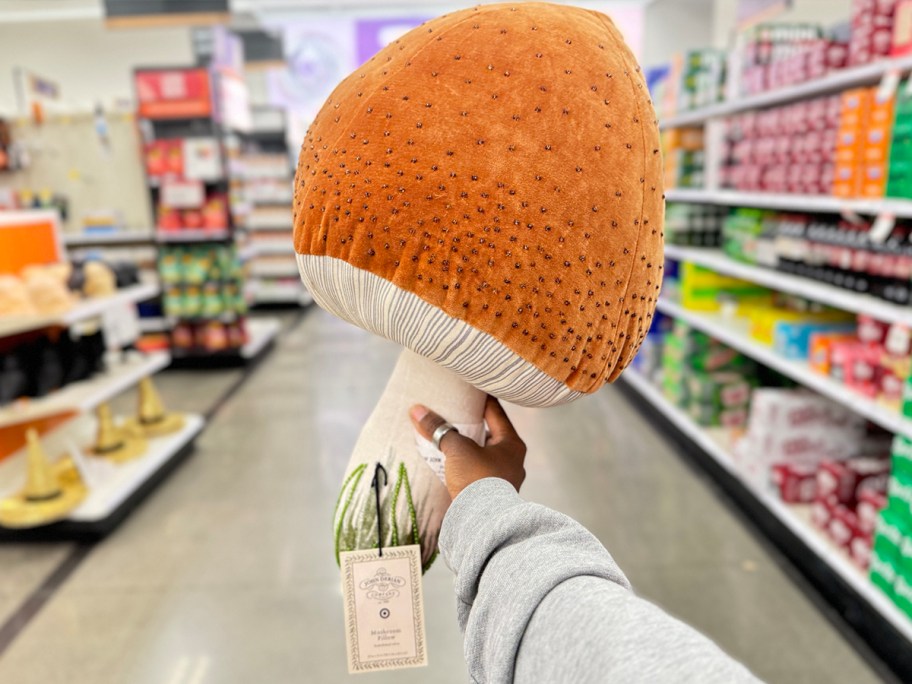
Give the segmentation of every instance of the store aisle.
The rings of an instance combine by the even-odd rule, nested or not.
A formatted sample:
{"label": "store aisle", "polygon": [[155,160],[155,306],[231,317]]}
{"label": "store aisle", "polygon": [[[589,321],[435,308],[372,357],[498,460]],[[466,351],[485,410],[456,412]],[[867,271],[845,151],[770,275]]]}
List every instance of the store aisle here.
{"label": "store aisle", "polygon": [[[346,680],[340,594],[330,535],[331,512],[349,452],[395,360],[397,348],[314,310],[280,339],[276,349],[222,408],[198,442],[198,452],[109,539],[95,548],[0,658],[0,681],[24,684],[53,682],[157,684],[332,682]],[[706,632],[763,677],[776,682],[842,681],[857,683],[880,680],[779,567],[779,559],[759,544],[699,476],[695,476],[617,389],[608,388],[596,397],[549,411],[508,409],[530,447],[524,495],[577,517],[608,546],[640,592]],[[462,683],[466,680],[449,571],[439,562],[425,579],[430,669],[366,677],[366,681]],[[2,547],[0,561],[17,583],[0,591],[3,620],[72,547]],[[240,374],[236,371],[167,373],[160,384],[167,401],[181,408],[215,400]]]}

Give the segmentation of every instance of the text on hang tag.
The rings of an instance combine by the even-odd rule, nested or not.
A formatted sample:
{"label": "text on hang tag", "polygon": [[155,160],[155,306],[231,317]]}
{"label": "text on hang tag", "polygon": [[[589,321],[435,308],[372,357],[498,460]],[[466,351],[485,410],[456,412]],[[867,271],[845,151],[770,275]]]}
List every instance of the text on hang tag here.
{"label": "text on hang tag", "polygon": [[427,657],[425,636],[420,545],[382,548],[382,554],[375,549],[339,553],[340,559],[348,667],[349,674],[427,666]]}

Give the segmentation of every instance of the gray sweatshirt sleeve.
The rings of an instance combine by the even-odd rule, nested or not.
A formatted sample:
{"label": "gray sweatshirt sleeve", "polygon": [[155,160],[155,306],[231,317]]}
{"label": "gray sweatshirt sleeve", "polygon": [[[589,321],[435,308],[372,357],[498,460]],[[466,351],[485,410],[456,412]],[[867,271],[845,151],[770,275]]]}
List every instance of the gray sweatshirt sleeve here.
{"label": "gray sweatshirt sleeve", "polygon": [[439,547],[455,578],[459,624],[465,635],[464,652],[473,683],[527,682],[723,682],[727,684],[757,681],[745,668],[721,651],[711,640],[632,593],[629,582],[605,548],[579,522],[545,507],[524,501],[507,481],[490,477],[471,484],[455,499],[444,519]]}

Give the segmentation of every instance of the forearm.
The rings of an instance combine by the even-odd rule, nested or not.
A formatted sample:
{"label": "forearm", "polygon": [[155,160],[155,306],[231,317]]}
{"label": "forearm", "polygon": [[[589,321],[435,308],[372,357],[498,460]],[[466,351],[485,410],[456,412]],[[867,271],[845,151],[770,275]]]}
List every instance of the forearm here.
{"label": "forearm", "polygon": [[604,547],[586,529],[568,517],[544,507],[523,501],[508,482],[492,478],[475,482],[456,498],[444,521],[440,546],[447,564],[455,573],[460,626],[465,633],[465,654],[472,679],[481,682],[502,682],[515,681],[619,681],[654,680],[661,672],[677,681],[753,681],[748,673],[703,636],[632,594],[625,576]]}

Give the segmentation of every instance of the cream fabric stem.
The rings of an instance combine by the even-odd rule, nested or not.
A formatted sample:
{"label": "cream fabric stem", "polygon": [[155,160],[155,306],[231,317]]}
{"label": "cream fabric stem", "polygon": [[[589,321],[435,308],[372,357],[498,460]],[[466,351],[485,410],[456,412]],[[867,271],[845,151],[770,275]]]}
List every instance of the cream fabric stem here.
{"label": "cream fabric stem", "polygon": [[[415,519],[422,545],[423,562],[427,564],[433,557],[443,517],[451,500],[442,480],[442,454],[431,447],[420,449],[408,413],[411,406],[419,402],[450,420],[461,432],[481,443],[484,438],[483,418],[486,394],[435,363],[408,350],[403,350],[384,392],[362,431],[351,458],[335,519],[336,546],[341,551],[377,547],[376,505],[371,485],[376,462],[380,462],[388,472],[389,484],[381,490],[384,544],[392,544],[394,533],[400,546],[411,542],[414,527],[407,496],[409,490],[414,503]],[[396,497],[395,524],[389,511]],[[422,452],[437,459],[430,466]],[[402,465],[408,482],[401,482]],[[364,466],[360,477],[356,471]]]}

